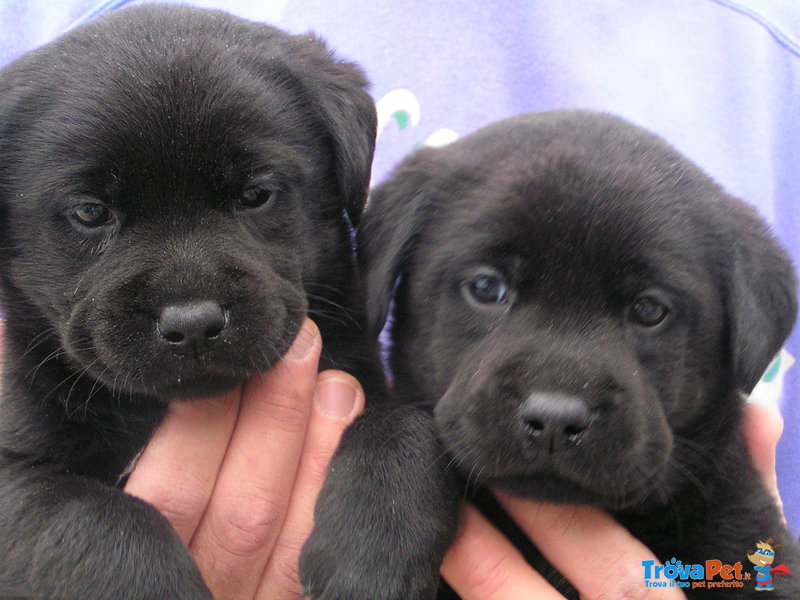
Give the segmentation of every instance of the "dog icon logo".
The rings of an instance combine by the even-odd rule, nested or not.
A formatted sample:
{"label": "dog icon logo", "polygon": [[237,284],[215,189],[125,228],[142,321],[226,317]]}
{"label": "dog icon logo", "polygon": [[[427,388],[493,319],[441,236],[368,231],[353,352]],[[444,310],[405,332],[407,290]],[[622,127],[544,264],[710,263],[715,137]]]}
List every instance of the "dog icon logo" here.
{"label": "dog icon logo", "polygon": [[751,554],[747,554],[748,559],[754,564],[754,568],[756,572],[756,591],[770,591],[774,590],[773,583],[773,578],[781,576],[787,576],[791,574],[790,569],[784,564],[773,566],[776,554],[775,549],[783,546],[781,544],[773,545],[773,539],[769,538],[766,542],[760,540],[756,545],[756,550]]}

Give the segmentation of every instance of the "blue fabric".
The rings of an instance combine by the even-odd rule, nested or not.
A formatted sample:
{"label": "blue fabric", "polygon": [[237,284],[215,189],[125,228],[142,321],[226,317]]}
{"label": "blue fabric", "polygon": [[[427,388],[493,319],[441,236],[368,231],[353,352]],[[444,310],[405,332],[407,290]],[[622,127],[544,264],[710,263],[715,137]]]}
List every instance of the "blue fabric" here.
{"label": "blue fabric", "polygon": [[762,565],[758,566],[754,566],[754,569],[757,573],[757,582],[762,583],[771,580],[770,571],[771,573],[771,565]]}
{"label": "blue fabric", "polygon": [[[244,17],[268,22],[298,33],[314,29],[341,55],[361,63],[371,78],[381,124],[372,178],[378,183],[403,156],[422,143],[442,143],[464,135],[489,122],[527,111],[566,107],[592,108],[614,112],[662,135],[732,192],[757,206],[799,263],[800,255],[797,201],[800,196],[800,9],[797,0],[609,0],[595,3],[582,0],[556,0],[479,2],[410,0],[404,2],[339,0],[242,0],[235,2],[203,0],[191,4],[225,9]],[[102,11],[141,2],[76,0],[55,3],[42,0],[0,0],[0,65]],[[787,425],[778,456],[780,487],[790,525],[800,532],[800,408],[796,400],[800,385],[799,369],[789,367],[800,351],[800,334],[796,333],[759,388],[759,396],[780,399]]]}

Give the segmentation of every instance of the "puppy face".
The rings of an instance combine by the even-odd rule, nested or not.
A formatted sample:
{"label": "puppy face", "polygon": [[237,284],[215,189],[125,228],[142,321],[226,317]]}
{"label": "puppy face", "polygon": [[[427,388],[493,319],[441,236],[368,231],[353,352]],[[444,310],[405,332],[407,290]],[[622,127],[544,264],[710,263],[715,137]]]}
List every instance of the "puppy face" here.
{"label": "puppy face", "polygon": [[2,275],[9,318],[51,327],[70,364],[114,389],[169,398],[214,394],[270,366],[288,349],[308,308],[307,294],[338,276],[337,260],[347,264],[348,235],[344,211],[355,221],[363,203],[374,137],[374,110],[358,69],[332,60],[319,40],[291,35],[212,11],[152,7],[117,12],[79,29],[10,66],[0,77],[3,165],[0,169],[3,250]]}
{"label": "puppy face", "polygon": [[515,493],[563,502],[586,502],[618,508],[670,493],[712,436],[732,435],[738,412],[738,391],[749,391],[789,331],[795,311],[793,270],[752,209],[724,194],[713,182],[659,139],[613,117],[583,112],[557,112],[521,117],[485,129],[447,148],[418,152],[374,195],[360,232],[374,324],[381,324],[396,275],[400,277],[393,330],[393,361],[398,397],[432,405],[443,442],[467,476]]}

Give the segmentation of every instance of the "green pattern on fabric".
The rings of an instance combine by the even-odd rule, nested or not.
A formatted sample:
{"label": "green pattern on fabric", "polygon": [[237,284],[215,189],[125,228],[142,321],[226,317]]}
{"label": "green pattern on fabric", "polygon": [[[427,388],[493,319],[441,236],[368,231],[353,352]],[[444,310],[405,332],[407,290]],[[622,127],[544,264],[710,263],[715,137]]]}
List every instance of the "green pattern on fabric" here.
{"label": "green pattern on fabric", "polygon": [[773,381],[779,373],[781,364],[781,356],[779,353],[773,360],[770,364],[762,377],[762,381],[769,383]]}

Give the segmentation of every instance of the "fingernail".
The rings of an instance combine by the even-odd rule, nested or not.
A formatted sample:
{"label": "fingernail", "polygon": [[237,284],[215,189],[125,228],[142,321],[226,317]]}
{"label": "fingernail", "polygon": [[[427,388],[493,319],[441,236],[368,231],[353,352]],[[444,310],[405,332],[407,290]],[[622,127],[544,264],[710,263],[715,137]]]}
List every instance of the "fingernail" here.
{"label": "fingernail", "polygon": [[321,382],[315,391],[315,397],[319,410],[327,416],[333,419],[342,420],[347,418],[352,414],[355,404],[358,392],[350,383],[342,380],[331,379]]}
{"label": "fingernail", "polygon": [[316,326],[311,321],[307,320],[304,324],[293,344],[287,353],[286,358],[291,361],[299,362],[306,358],[315,344],[319,336],[319,332]]}

